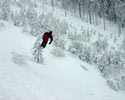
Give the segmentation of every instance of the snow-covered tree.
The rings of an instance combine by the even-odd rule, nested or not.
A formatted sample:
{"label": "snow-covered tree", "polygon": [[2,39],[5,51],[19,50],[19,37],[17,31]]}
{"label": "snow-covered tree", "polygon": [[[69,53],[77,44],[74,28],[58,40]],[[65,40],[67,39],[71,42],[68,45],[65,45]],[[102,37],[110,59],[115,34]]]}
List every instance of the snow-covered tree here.
{"label": "snow-covered tree", "polygon": [[55,47],[51,52],[54,56],[59,57],[64,57],[65,55],[65,51],[59,47]]}
{"label": "snow-covered tree", "polygon": [[53,12],[54,11],[54,7],[55,3],[54,5],[55,1],[56,0],[51,0],[51,4],[53,8]]}
{"label": "snow-covered tree", "polygon": [[83,45],[80,41],[76,40],[71,42],[73,43],[70,45],[68,50],[72,53],[78,56],[79,56],[81,52],[83,49]]}
{"label": "snow-covered tree", "polygon": [[66,41],[62,39],[58,38],[55,38],[54,41],[54,45],[63,49],[65,49],[65,47]]}
{"label": "snow-covered tree", "polygon": [[85,46],[84,45],[82,49],[80,49],[79,58],[83,61],[87,61],[85,62],[91,63],[92,62],[91,58],[91,54],[92,52],[90,47]]}
{"label": "snow-covered tree", "polygon": [[125,3],[119,2],[121,3],[116,6],[116,11],[115,9],[116,13],[117,22],[118,26],[119,34],[121,34],[121,29],[123,24],[124,26],[125,22]]}
{"label": "snow-covered tree", "polygon": [[33,9],[35,8],[30,5],[27,10],[26,15],[29,22],[28,21],[29,25],[31,25],[32,26],[34,22],[35,20],[36,22],[37,14],[37,13],[35,9]]}
{"label": "snow-covered tree", "polygon": [[0,0],[0,19],[7,20],[9,20],[10,14],[10,0]]}
{"label": "snow-covered tree", "polygon": [[42,64],[43,62],[42,49],[41,47],[40,49],[41,42],[40,44],[41,39],[40,38],[42,37],[38,37],[38,38],[35,43],[33,47],[33,57],[35,62],[40,63]]}
{"label": "snow-covered tree", "polygon": [[12,19],[15,26],[21,26],[21,16],[17,13],[19,12],[15,12],[14,17],[13,19]]}

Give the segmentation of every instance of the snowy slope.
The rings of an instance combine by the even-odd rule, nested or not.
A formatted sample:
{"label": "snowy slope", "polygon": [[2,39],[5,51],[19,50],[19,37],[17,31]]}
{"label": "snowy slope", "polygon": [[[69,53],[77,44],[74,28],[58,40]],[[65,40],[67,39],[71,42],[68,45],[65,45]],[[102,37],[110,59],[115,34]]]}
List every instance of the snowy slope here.
{"label": "snowy slope", "polygon": [[16,27],[9,23],[0,21],[5,25],[0,26],[0,100],[125,100],[125,93],[117,92],[114,91],[109,88],[106,83],[105,80],[95,68],[94,66],[86,64],[73,55],[67,52],[66,51],[66,56],[61,58],[55,57],[54,55],[50,54],[54,47],[49,45],[43,50],[44,63],[43,65],[33,62],[31,52],[32,47],[36,39],[36,38],[29,35],[25,33],[22,33],[20,28]]}

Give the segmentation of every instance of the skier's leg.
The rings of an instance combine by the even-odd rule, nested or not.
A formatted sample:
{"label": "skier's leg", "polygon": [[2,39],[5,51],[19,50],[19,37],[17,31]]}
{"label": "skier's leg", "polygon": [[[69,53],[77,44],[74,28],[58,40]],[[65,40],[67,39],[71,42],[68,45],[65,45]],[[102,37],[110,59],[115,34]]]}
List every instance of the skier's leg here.
{"label": "skier's leg", "polygon": [[48,42],[44,42],[43,48],[45,48],[47,43]]}
{"label": "skier's leg", "polygon": [[45,42],[44,40],[41,44],[41,47],[43,47]]}

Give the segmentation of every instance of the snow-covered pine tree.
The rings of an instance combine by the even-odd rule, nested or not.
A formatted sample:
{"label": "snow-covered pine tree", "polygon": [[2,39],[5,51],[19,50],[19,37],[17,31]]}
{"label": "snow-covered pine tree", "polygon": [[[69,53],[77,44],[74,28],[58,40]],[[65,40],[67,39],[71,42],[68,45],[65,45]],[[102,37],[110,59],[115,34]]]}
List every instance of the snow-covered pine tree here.
{"label": "snow-covered pine tree", "polygon": [[28,22],[30,29],[31,27],[30,33],[31,35],[36,36],[36,33],[34,27],[35,29],[37,22],[36,24],[37,20],[37,16],[38,16],[36,11],[35,8],[31,5],[30,4],[26,12],[27,20],[27,24]]}
{"label": "snow-covered pine tree", "polygon": [[10,14],[10,0],[1,0],[0,3],[0,19],[7,20],[9,20]]}
{"label": "snow-covered pine tree", "polygon": [[40,36],[39,36],[36,41],[33,47],[33,57],[35,62],[42,64],[43,62],[42,49],[40,46],[41,44],[40,43],[41,39],[40,41]]}
{"label": "snow-covered pine tree", "polygon": [[117,5],[115,11],[117,20],[118,28],[118,32],[120,36],[121,33],[121,29],[123,25],[124,27],[125,17],[125,3],[121,2],[118,4]]}
{"label": "snow-covered pine tree", "polygon": [[19,14],[20,14],[21,22],[21,26],[25,26],[27,24],[26,13],[26,8],[21,8]]}
{"label": "snow-covered pine tree", "polygon": [[18,14],[16,10],[13,20],[13,22],[15,26],[21,26],[21,18],[19,14]]}
{"label": "snow-covered pine tree", "polygon": [[54,11],[54,7],[55,3],[54,5],[55,1],[53,0],[51,0],[51,6],[53,7],[53,11]]}

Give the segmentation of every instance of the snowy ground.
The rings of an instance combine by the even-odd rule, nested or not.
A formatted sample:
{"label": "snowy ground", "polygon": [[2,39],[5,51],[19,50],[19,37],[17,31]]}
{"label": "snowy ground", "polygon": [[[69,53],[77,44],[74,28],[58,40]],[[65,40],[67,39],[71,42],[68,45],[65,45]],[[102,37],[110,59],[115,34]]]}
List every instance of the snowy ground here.
{"label": "snowy ground", "polygon": [[96,70],[94,66],[86,64],[73,55],[67,52],[65,57],[58,58],[51,54],[52,49],[54,49],[54,47],[49,45],[43,50],[44,64],[43,65],[35,63],[32,59],[31,50],[36,39],[36,38],[29,35],[25,33],[22,33],[20,28],[16,27],[9,23],[0,21],[0,23],[4,23],[0,25],[0,100],[125,100],[125,93],[117,92],[114,91],[110,89],[107,85],[105,81],[98,71]]}

